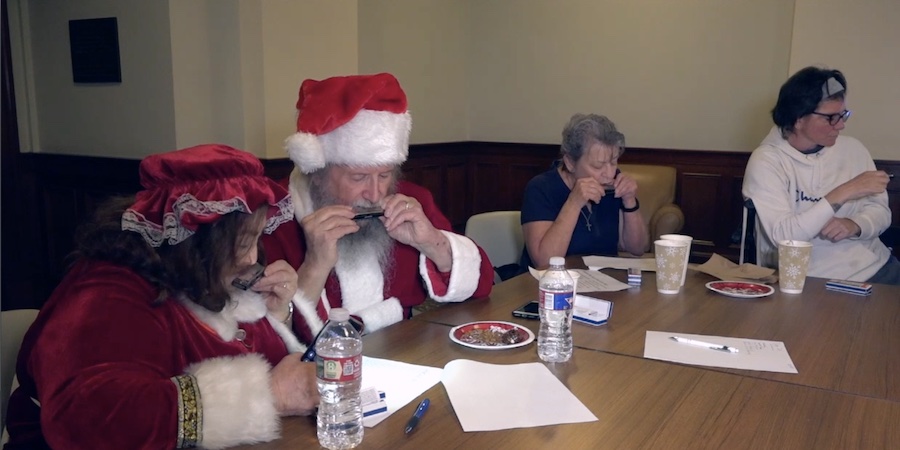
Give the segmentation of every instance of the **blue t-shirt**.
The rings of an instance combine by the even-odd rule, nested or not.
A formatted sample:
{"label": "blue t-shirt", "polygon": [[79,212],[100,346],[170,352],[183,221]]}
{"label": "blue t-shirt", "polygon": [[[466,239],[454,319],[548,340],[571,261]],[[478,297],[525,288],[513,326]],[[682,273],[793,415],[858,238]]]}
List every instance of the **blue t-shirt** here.
{"label": "blue t-shirt", "polygon": [[[592,204],[590,213],[587,207],[583,207],[578,221],[575,227],[565,256],[572,255],[593,255],[614,256],[618,255],[619,227],[619,212],[622,205],[622,200],[606,194],[599,203]],[[571,191],[561,177],[555,165],[552,169],[537,176],[530,180],[525,189],[521,214],[521,224],[537,221],[555,221]],[[533,264],[526,248],[523,252],[521,263],[522,267],[527,268]],[[586,225],[590,221],[590,228]]]}

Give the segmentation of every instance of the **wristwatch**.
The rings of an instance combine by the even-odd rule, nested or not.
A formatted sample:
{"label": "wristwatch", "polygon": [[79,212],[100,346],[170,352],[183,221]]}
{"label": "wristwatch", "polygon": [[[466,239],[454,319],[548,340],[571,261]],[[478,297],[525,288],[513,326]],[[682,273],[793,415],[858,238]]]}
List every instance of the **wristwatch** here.
{"label": "wristwatch", "polygon": [[639,199],[635,198],[635,204],[633,207],[629,208],[624,207],[624,201],[623,203],[621,207],[620,206],[621,211],[628,213],[628,212],[632,212],[637,211],[640,207]]}

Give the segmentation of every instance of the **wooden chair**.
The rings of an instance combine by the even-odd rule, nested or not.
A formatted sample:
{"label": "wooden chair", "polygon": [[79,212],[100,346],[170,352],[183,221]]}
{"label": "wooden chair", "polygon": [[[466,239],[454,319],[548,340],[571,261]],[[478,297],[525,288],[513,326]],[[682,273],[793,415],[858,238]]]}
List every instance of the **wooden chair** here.
{"label": "wooden chair", "polygon": [[674,167],[657,165],[637,164],[619,164],[619,169],[634,178],[638,185],[638,196],[641,206],[640,211],[648,229],[650,242],[657,240],[662,234],[678,234],[684,226],[684,215],[680,207],[674,203],[675,196],[677,172]]}

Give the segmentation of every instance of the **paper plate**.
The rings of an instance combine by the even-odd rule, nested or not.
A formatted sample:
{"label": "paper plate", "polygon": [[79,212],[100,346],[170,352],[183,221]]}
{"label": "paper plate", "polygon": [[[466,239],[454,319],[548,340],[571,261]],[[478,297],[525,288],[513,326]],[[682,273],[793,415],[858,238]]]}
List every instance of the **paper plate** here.
{"label": "paper plate", "polygon": [[774,287],[764,284],[751,282],[733,281],[714,281],[706,284],[707,288],[715,292],[728,296],[738,298],[758,298],[768,296],[774,292]]}
{"label": "paper plate", "polygon": [[[521,347],[527,345],[533,341],[535,337],[532,331],[524,327],[514,323],[499,321],[481,321],[463,324],[452,328],[449,334],[451,340],[461,345],[472,348],[487,350],[500,350]],[[510,335],[516,338],[515,342],[509,343],[504,338],[509,339]]]}

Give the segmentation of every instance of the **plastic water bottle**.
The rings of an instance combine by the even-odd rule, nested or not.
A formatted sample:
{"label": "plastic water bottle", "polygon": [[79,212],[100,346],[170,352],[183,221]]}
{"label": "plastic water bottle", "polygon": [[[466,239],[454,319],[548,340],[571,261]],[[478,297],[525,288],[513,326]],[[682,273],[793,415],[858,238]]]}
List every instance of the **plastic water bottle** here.
{"label": "plastic water bottle", "polygon": [[538,338],[538,354],[541,360],[548,362],[566,362],[571,358],[573,350],[573,342],[571,328],[573,313],[574,281],[565,268],[565,259],[561,257],[550,257],[550,267],[542,276],[539,283],[539,307],[541,323]]}
{"label": "plastic water bottle", "polygon": [[362,342],[358,333],[349,322],[350,315],[348,310],[341,308],[330,309],[329,320],[315,344],[316,353],[317,379],[320,402],[317,418],[317,434],[320,445],[328,449],[349,449],[358,446],[362,442],[364,431],[362,420],[363,416],[360,397],[362,354]]}

